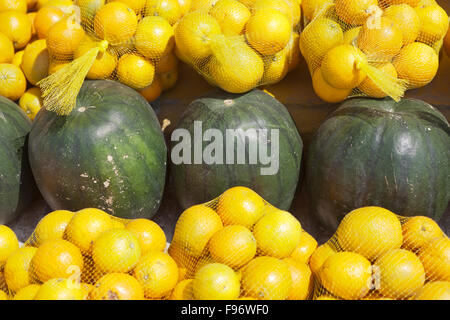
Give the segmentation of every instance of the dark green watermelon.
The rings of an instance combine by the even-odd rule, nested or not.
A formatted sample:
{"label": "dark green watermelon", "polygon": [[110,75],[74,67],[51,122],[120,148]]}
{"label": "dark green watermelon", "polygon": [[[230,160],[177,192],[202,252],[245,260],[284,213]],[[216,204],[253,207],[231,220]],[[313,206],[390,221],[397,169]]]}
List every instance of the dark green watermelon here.
{"label": "dark green watermelon", "polygon": [[7,98],[0,96],[0,224],[5,224],[11,222],[30,202],[35,197],[36,191],[33,178],[29,167],[26,144],[31,127],[31,122],[19,106]]}
{"label": "dark green watermelon", "polygon": [[152,217],[159,207],[163,192],[165,181],[167,151],[160,125],[152,108],[136,91],[117,82],[102,80],[98,81],[85,81],[77,98],[76,106],[68,116],[60,116],[46,110],[40,111],[35,120],[30,134],[29,151],[31,167],[38,187],[46,201],[54,209],[78,210],[89,207],[95,207],[122,218]]}
{"label": "dark green watermelon", "polygon": [[[303,145],[302,140],[294,123],[287,109],[278,101],[270,95],[260,90],[254,90],[245,94],[232,94],[221,91],[215,91],[191,103],[185,111],[172,135],[171,166],[171,178],[175,187],[176,196],[180,205],[184,208],[211,200],[233,186],[245,186],[251,188],[273,205],[282,209],[288,209],[291,205],[299,179]],[[235,130],[242,129],[241,133],[252,133],[247,129],[253,129],[261,134],[246,136],[242,135],[238,139],[245,148],[239,156],[245,156],[245,161],[238,162],[238,142],[230,143],[234,156],[234,161],[227,161],[226,157],[232,153],[226,149],[226,139],[223,140],[222,146],[210,154],[218,157],[213,161],[207,161],[203,158],[195,163],[195,155],[199,156],[199,151],[195,149],[195,123],[201,123],[203,134],[209,129],[214,129],[226,138],[226,130]],[[181,134],[183,129],[192,138],[189,144],[192,151],[189,157],[190,161],[174,161],[174,157],[185,154],[179,151],[178,147],[182,140],[175,141],[177,132]],[[259,156],[259,146],[257,151],[251,147],[261,143],[267,142],[267,149],[266,156],[278,156],[279,161],[278,170],[275,170],[275,161],[264,163],[264,159]],[[201,145],[201,152],[207,150],[207,146],[219,138],[215,136],[209,141],[201,141],[197,146]],[[272,129],[277,130],[279,138],[276,142]],[[272,172],[262,172],[261,169],[272,167]],[[278,152],[271,152],[272,147],[279,145]],[[265,131],[267,138],[262,137]]]}
{"label": "dark green watermelon", "polygon": [[325,227],[331,231],[335,230],[343,216],[352,210],[364,206],[381,206],[403,216],[423,215],[439,220],[448,206],[450,198],[450,127],[444,116],[432,106],[422,101],[414,99],[404,99],[397,103],[390,99],[380,99],[356,98],[343,103],[320,127],[309,148],[306,170],[307,185],[312,213],[316,215]]}

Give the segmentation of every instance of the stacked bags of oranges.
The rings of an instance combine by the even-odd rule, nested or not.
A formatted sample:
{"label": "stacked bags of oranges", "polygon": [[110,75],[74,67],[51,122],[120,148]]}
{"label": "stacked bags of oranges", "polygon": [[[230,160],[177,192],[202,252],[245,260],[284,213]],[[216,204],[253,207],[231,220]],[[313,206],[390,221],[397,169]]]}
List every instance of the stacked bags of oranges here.
{"label": "stacked bags of oranges", "polygon": [[309,258],[318,245],[315,239],[302,229],[300,222],[288,212],[273,207],[252,190],[244,187],[234,187],[226,191],[217,198],[205,204],[195,205],[185,210],[179,218],[175,227],[174,235],[168,251],[172,258],[177,262],[180,272],[180,278],[169,299],[188,300],[231,300],[235,299],[248,300],[305,300],[311,297],[313,290],[313,280],[312,273],[308,265]]}
{"label": "stacked bags of oranges", "polygon": [[180,59],[193,67],[210,83],[232,93],[244,93],[261,85],[275,83],[283,79],[288,72],[297,66],[299,55],[298,43],[301,12],[299,0],[204,0],[192,2],[190,13],[185,16],[175,25],[176,54]]}
{"label": "stacked bags of oranges", "polygon": [[170,294],[178,280],[178,267],[174,260],[166,253],[166,237],[163,230],[154,222],[146,219],[124,220],[115,218],[100,210],[89,208],[74,212],[60,210],[52,212],[41,219],[28,241],[20,247],[16,236],[12,230],[5,226],[0,226],[0,263],[1,267],[0,288],[0,298],[19,300],[128,300],[160,299]]}
{"label": "stacked bags of oranges", "polygon": [[372,300],[450,300],[450,240],[433,220],[427,217],[418,216],[408,218],[400,217],[388,210],[378,207],[364,207],[354,210],[345,216],[333,237],[327,242],[317,248],[310,258],[310,267],[316,280],[314,299],[321,300],[353,300],[357,299]]}
{"label": "stacked bags of oranges", "polygon": [[173,51],[175,43],[174,38],[174,25],[186,12],[183,1],[169,0],[76,0],[70,8],[70,13],[52,26],[48,31],[46,43],[51,71],[47,77],[39,82],[45,107],[60,114],[68,114],[72,110],[78,93],[84,79],[111,79],[116,80],[138,91],[149,101],[153,101],[164,91],[174,86],[178,77],[178,60]]}
{"label": "stacked bags of oranges", "polygon": [[312,78],[314,90],[321,99],[328,102],[340,102],[350,96],[367,96],[377,98],[389,96],[396,100],[400,99],[406,90],[424,86],[433,80],[437,72],[439,64],[438,54],[449,25],[448,14],[433,0],[304,0],[302,4],[303,12],[307,23],[300,37],[300,49],[308,64]]}

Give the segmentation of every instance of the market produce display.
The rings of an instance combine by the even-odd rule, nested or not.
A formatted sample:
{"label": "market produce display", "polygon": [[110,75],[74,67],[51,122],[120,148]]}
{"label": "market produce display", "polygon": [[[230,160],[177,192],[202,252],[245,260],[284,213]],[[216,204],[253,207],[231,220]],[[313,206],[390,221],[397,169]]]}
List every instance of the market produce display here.
{"label": "market produce display", "polygon": [[288,72],[297,66],[299,61],[299,48],[298,44],[301,16],[300,0],[257,0],[253,1],[241,0],[214,0],[212,1],[193,1],[190,13],[183,17],[175,26],[176,53],[179,58],[193,67],[210,83],[230,93],[242,93],[247,92],[261,85],[276,83],[282,80]]}
{"label": "market produce display", "polygon": [[[186,130],[192,138],[188,143],[191,153],[186,161],[173,163],[174,157],[178,152],[172,155],[171,173],[178,201],[184,209],[196,204],[203,203],[218,196],[230,187],[237,186],[245,186],[251,188],[273,205],[285,210],[290,208],[299,181],[303,143],[296,126],[286,108],[272,96],[260,90],[256,89],[246,94],[231,94],[220,91],[213,92],[191,103],[183,114],[175,130]],[[196,162],[195,153],[199,145],[205,152],[212,139],[204,138],[203,134],[211,130],[219,131],[225,141],[217,141],[219,137],[213,137],[218,146],[215,154],[218,158]],[[176,151],[178,141],[173,141],[172,153]],[[196,131],[201,126],[200,138]],[[232,130],[235,136],[228,135]],[[266,145],[265,152],[260,150]],[[261,152],[266,158],[261,157]],[[218,156],[219,152],[223,157]]]}
{"label": "market produce display", "polygon": [[31,167],[38,187],[43,197],[53,209],[62,209],[77,210],[88,207],[98,208],[118,217],[127,218],[152,217],[159,208],[165,183],[167,150],[161,128],[153,110],[141,95],[125,85],[109,80],[88,80],[83,84],[77,99],[76,106],[68,116],[62,116],[43,109],[34,121],[29,140],[29,155]]}
{"label": "market produce display", "polygon": [[398,216],[386,209],[379,207],[361,207],[347,214],[340,224],[334,236],[327,242],[317,248],[310,258],[310,266],[316,280],[314,299],[341,300],[361,299],[366,300],[446,300],[450,299],[450,240],[432,219],[422,216],[416,216],[408,218]]}
{"label": "market produce display", "polygon": [[441,113],[425,102],[413,99],[403,99],[398,103],[388,98],[381,100],[362,98],[355,98],[343,103],[319,128],[310,146],[307,162],[306,172],[307,186],[312,213],[319,218],[322,224],[333,232],[344,215],[354,209],[364,206],[381,206],[403,216],[420,215],[429,216],[438,222],[448,206],[450,198],[450,125]]}
{"label": "market produce display", "polygon": [[31,123],[19,106],[7,98],[0,96],[0,224],[8,223],[20,214],[21,210],[28,206],[30,202],[36,194],[33,178],[28,164],[27,141],[27,136],[31,128]]}
{"label": "market produce display", "polygon": [[438,55],[449,26],[448,14],[433,0],[422,1],[362,0],[330,0],[324,1],[304,0],[302,6],[307,23],[300,36],[300,49],[309,66],[315,92],[322,99],[328,102],[340,102],[351,96],[367,96],[378,98],[389,96],[397,101],[404,95],[405,90],[424,86],[431,82],[437,73],[439,62]]}

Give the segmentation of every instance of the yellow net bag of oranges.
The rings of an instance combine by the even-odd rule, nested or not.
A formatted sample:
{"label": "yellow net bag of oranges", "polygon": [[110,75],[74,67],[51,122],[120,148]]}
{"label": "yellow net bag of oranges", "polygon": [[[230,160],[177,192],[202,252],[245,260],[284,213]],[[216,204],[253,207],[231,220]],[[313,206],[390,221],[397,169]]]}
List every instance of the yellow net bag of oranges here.
{"label": "yellow net bag of oranges", "polygon": [[341,222],[336,232],[330,240],[317,248],[310,258],[309,264],[315,279],[314,300],[353,300],[357,299],[370,300],[450,300],[450,240],[433,220],[427,217],[419,216],[407,218],[398,216],[386,209],[378,207],[362,207],[347,214]]}
{"label": "yellow net bag of oranges", "polygon": [[75,103],[78,92],[85,78],[92,79],[114,79],[138,91],[149,101],[153,101],[164,91],[174,86],[178,76],[177,64],[178,60],[173,51],[175,43],[174,38],[174,25],[185,13],[177,0],[75,0],[74,5],[68,6],[65,16],[50,27],[45,37],[50,61],[50,75],[38,83],[41,89],[44,106],[49,110],[64,115],[69,114]]}
{"label": "yellow net bag of oranges", "polygon": [[367,96],[377,98],[389,96],[396,100],[400,99],[406,90],[424,86],[433,80],[437,72],[439,64],[438,54],[449,25],[448,14],[433,0],[303,0],[302,6],[306,24],[300,36],[300,49],[308,64],[312,79],[314,90],[321,99],[328,102],[340,102],[350,96]]}
{"label": "yellow net bag of oranges", "polygon": [[283,79],[290,70],[296,67],[299,57],[298,41],[301,12],[299,0],[205,0],[201,1],[192,1],[191,11],[181,19],[175,26],[176,53],[179,58],[190,65],[196,70],[210,83],[232,93],[243,93],[262,85],[278,82]]}

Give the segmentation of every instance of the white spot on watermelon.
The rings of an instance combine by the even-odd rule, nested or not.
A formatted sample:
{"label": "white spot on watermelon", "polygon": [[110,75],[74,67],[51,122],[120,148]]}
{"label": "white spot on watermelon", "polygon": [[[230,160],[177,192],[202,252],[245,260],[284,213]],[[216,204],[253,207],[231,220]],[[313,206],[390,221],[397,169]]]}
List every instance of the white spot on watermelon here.
{"label": "white spot on watermelon", "polygon": [[110,155],[107,156],[107,161],[111,163],[113,162],[113,157]]}
{"label": "white spot on watermelon", "polygon": [[80,175],[80,177],[87,178],[89,177],[87,173],[84,173]]}
{"label": "white spot on watermelon", "polygon": [[105,188],[108,188],[110,184],[110,180],[109,179],[107,180],[103,183]]}

